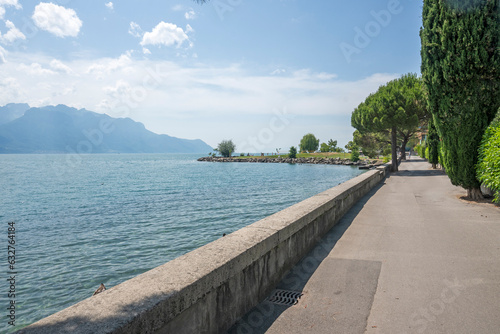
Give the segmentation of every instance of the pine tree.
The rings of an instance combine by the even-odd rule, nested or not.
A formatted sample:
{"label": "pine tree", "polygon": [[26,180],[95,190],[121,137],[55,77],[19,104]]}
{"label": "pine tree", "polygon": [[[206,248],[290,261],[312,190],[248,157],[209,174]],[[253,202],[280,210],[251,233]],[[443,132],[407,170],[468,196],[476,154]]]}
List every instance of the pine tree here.
{"label": "pine tree", "polygon": [[[392,158],[392,171],[398,171],[397,161],[398,133],[401,137],[402,141],[402,153],[410,136],[417,130],[418,126],[427,117],[427,110],[422,88],[421,79],[414,74],[405,74],[401,78],[393,80],[382,86],[374,93],[367,97],[365,101],[358,106],[353,112],[351,118],[351,125],[359,131],[362,135],[368,133],[376,133],[385,134],[389,136],[391,144]],[[402,136],[404,132],[408,137]]]}
{"label": "pine tree", "polygon": [[496,111],[500,105],[500,10],[498,0],[466,0],[462,1],[424,0],[423,11],[423,27],[420,33],[422,46],[421,52],[422,62],[421,70],[429,101],[429,109],[433,112],[436,128],[444,145],[444,162],[447,167],[446,171],[452,183],[464,187],[468,192],[468,196],[472,199],[482,197],[479,188],[480,184],[476,177],[475,167],[478,160],[478,148],[485,129],[494,117]]}

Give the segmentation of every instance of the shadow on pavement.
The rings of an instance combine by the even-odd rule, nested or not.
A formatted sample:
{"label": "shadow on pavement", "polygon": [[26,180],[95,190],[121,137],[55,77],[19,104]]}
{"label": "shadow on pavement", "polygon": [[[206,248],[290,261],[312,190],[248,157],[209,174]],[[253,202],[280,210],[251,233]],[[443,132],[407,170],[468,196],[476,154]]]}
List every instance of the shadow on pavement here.
{"label": "shadow on pavement", "polygon": [[447,174],[442,170],[436,169],[434,170],[401,170],[397,172],[391,173],[391,176],[396,177],[416,177],[437,176],[442,176]]}

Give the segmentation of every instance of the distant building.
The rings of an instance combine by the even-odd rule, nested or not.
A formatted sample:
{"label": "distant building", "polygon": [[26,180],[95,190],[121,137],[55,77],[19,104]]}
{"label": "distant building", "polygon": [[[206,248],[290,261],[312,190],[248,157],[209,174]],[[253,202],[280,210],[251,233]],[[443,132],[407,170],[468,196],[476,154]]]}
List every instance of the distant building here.
{"label": "distant building", "polygon": [[422,142],[427,140],[428,133],[428,129],[426,128],[422,128],[422,126],[416,134],[415,134],[419,140],[419,144],[422,144]]}

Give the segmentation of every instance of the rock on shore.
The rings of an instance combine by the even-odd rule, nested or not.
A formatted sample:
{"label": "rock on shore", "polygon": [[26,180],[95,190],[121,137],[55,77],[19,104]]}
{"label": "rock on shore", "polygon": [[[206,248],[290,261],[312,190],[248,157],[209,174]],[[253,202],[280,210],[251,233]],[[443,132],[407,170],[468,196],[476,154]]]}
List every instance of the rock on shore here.
{"label": "rock on shore", "polygon": [[198,159],[198,161],[213,162],[236,162],[259,163],[277,163],[318,164],[338,165],[357,166],[367,166],[372,165],[375,161],[371,162],[369,161],[361,160],[354,162],[348,159],[334,158],[318,158],[314,157],[306,158],[294,158],[296,159],[282,157],[276,158],[245,158],[233,157],[229,158],[221,157],[203,157]]}

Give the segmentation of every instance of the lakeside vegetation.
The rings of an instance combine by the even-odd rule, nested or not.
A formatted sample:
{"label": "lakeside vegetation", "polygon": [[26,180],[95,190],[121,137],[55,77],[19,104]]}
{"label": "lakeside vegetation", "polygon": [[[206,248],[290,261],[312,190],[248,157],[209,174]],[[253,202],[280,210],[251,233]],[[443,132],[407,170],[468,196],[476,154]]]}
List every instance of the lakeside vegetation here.
{"label": "lakeside vegetation", "polygon": [[[351,159],[351,153],[324,152],[315,152],[311,153],[297,153],[295,158],[334,158],[347,159]],[[245,155],[241,156],[233,156],[233,158],[252,158],[256,159],[263,158],[288,158],[290,154],[274,154],[272,155],[263,155],[265,156],[257,155],[253,155],[249,156]]]}
{"label": "lakeside vegetation", "polygon": [[[405,161],[407,151],[417,150],[421,157],[427,158],[434,168],[441,166],[446,172],[452,183],[467,190],[467,197],[474,200],[483,198],[480,185],[488,186],[496,194],[495,201],[500,202],[500,147],[499,143],[500,119],[500,3],[496,1],[479,1],[451,2],[424,0],[420,35],[421,41],[421,66],[422,78],[412,73],[406,74],[379,87],[377,91],[369,95],[352,113],[351,124],[356,130],[353,135],[353,140],[345,146],[348,153],[336,147],[337,141],[330,140],[322,143],[311,133],[306,134],[299,143],[298,150],[292,145],[289,154],[257,156],[251,158],[274,158],[283,157],[312,158],[335,158],[357,160],[360,152],[373,159],[384,155],[383,162],[390,160],[386,155],[390,152],[393,163],[392,170],[397,171],[398,154]],[[250,158],[245,154],[238,158]],[[228,157],[236,150],[229,151]]]}
{"label": "lakeside vegetation", "polygon": [[[425,0],[423,7],[423,27],[420,32],[421,42],[422,75],[429,109],[432,113],[433,122],[440,140],[429,143],[435,146],[440,142],[443,164],[452,183],[466,189],[470,199],[482,199],[480,188],[481,182],[477,177],[480,145],[486,129],[494,119],[500,104],[500,5],[498,1],[458,1],[450,2]],[[500,157],[496,156],[496,162],[500,164]]]}
{"label": "lakeside vegetation", "polygon": [[[361,156],[360,157],[358,153],[359,158],[353,160],[353,154],[344,152],[343,153],[335,152],[313,152],[311,153],[297,153],[293,159],[307,159],[311,158],[319,160],[322,159],[338,159],[342,161],[362,161],[371,164],[377,164],[386,163],[390,161],[390,156],[381,156],[373,158],[365,156]],[[286,159],[290,158],[290,154],[276,154],[254,155],[250,155],[245,154],[241,155],[233,155],[230,157],[226,157],[226,158],[238,160],[243,159],[250,159],[254,160],[265,159]],[[218,155],[208,155],[215,157]]]}

